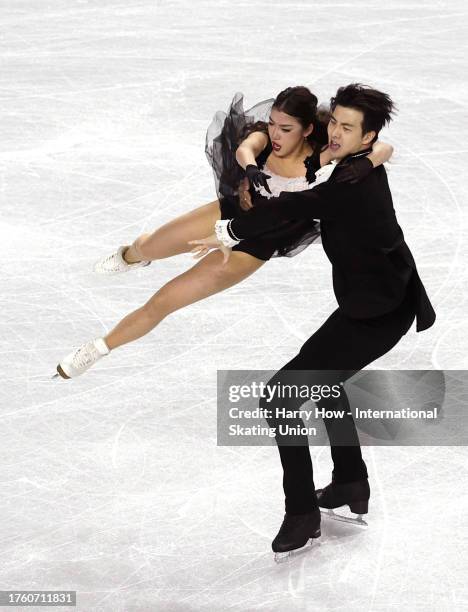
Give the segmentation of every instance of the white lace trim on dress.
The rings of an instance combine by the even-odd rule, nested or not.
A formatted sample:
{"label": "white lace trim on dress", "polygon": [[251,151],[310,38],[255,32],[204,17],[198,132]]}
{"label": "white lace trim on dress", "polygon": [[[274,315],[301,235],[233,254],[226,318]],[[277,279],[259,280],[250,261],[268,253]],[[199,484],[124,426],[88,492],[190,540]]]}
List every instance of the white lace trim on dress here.
{"label": "white lace trim on dress", "polygon": [[327,181],[336,166],[336,162],[332,161],[331,163],[324,166],[316,171],[316,180],[309,184],[305,176],[289,178],[273,173],[265,163],[262,171],[272,178],[267,179],[271,194],[262,186],[256,189],[261,195],[269,199],[273,197],[278,197],[281,192],[296,192],[311,189],[321,183]]}

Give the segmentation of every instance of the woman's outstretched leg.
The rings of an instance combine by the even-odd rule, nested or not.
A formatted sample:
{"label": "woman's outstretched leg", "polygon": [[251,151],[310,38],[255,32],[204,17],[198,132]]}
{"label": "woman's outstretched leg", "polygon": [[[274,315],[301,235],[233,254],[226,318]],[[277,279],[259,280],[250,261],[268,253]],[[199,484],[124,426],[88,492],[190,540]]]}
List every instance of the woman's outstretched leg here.
{"label": "woman's outstretched leg", "polygon": [[219,201],[217,200],[197,208],[174,219],[165,224],[150,234],[143,234],[137,238],[124,254],[124,258],[129,264],[143,260],[149,261],[166,258],[190,251],[193,247],[187,243],[197,237],[209,235],[212,231],[215,223],[220,217]]}
{"label": "woman's outstretched leg", "polygon": [[240,282],[259,268],[265,262],[243,252],[233,252],[226,265],[222,264],[222,253],[216,250],[211,252],[190,269],[170,281],[151,297],[144,305],[128,315],[104,338],[110,350],[141,337],[149,332],[169,314],[179,309],[215,294]]}
{"label": "woman's outstretched leg", "polygon": [[181,253],[188,252],[193,248],[187,243],[190,240],[211,234],[215,223],[220,217],[220,209],[218,199],[179,216],[150,233],[141,234],[130,246],[123,246],[110,255],[100,259],[94,266],[95,273],[111,275],[123,272],[146,265],[153,260],[167,258]]}
{"label": "woman's outstretched leg", "polygon": [[223,254],[217,250],[208,254],[190,269],[170,281],[155,293],[144,305],[123,318],[107,336],[87,343],[66,357],[59,365],[57,369],[60,375],[65,378],[75,377],[84,372],[100,358],[111,350],[141,337],[153,329],[170,313],[215,294],[240,282],[261,267],[265,262],[246,253],[234,251],[226,264],[222,264]]}

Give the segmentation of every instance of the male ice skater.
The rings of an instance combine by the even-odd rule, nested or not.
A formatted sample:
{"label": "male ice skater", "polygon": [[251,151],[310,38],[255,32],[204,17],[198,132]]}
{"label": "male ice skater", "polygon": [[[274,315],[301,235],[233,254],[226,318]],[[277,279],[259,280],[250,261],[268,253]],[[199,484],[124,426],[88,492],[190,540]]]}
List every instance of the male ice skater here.
{"label": "male ice skater", "polygon": [[[320,219],[323,247],[332,265],[333,286],[338,307],[324,323],[305,343],[298,354],[276,374],[270,383],[287,380],[292,371],[306,370],[322,384],[320,371],[328,371],[337,381],[344,380],[389,351],[410,328],[415,318],[417,332],[428,329],[435,321],[435,314],[416,269],[415,263],[396,218],[384,166],[374,169],[366,156],[383,126],[390,121],[394,105],[388,95],[359,83],[340,88],[331,100],[331,115],[328,127],[329,146],[338,163],[328,181],[308,191],[282,194],[269,200],[269,206],[252,208],[242,217],[217,222],[214,236],[193,242],[219,248],[228,256],[228,249],[239,241],[262,234],[287,220]],[[367,513],[370,492],[366,468],[352,417],[348,416],[343,420],[325,419],[334,466],[331,483],[323,489],[315,491],[310,454],[306,438],[298,445],[290,445],[276,436],[284,473],[285,519],[272,545],[274,552],[286,552],[302,547],[309,539],[320,535],[320,507],[335,508],[348,504],[352,512]],[[364,179],[352,184],[341,182],[342,173],[354,172],[357,168],[368,173]],[[287,407],[298,408],[305,400],[300,398]],[[344,392],[339,401],[349,407]],[[330,407],[336,407],[336,402],[329,400]]]}

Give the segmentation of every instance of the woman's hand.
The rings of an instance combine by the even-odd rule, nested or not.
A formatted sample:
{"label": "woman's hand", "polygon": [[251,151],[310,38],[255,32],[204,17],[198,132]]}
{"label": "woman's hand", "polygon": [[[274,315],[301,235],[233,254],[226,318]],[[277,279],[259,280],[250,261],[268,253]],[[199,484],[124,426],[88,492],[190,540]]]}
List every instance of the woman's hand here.
{"label": "woman's hand", "polygon": [[390,160],[394,150],[392,145],[379,141],[377,141],[373,144],[372,151],[367,157],[372,161],[374,168]]}
{"label": "woman's hand", "polygon": [[223,254],[223,264],[227,263],[229,259],[231,252],[231,248],[227,247],[220,241],[218,239],[215,233],[203,239],[193,240],[188,242],[188,244],[193,244],[198,245],[190,251],[193,255],[194,258],[200,258],[207,254],[211,249],[219,249]]}
{"label": "woman's hand", "polygon": [[368,156],[348,160],[338,166],[339,170],[336,174],[336,182],[354,184],[364,180],[372,171],[376,167],[388,161],[393,153],[393,147],[389,144],[378,141],[374,143],[372,151]]}
{"label": "woman's hand", "polygon": [[257,166],[253,164],[248,164],[245,170],[246,176],[250,182],[254,185],[255,188],[260,188],[262,185],[271,195],[271,191],[267,182],[267,179],[272,177],[259,170]]}
{"label": "woman's hand", "polygon": [[253,207],[251,196],[249,190],[249,181],[247,177],[244,177],[239,185],[239,204],[242,210],[248,210]]}
{"label": "woman's hand", "polygon": [[338,165],[334,172],[335,180],[336,183],[342,183],[355,184],[363,180],[371,173],[374,168],[372,161],[367,157],[359,157],[361,158],[350,159],[345,161]]}

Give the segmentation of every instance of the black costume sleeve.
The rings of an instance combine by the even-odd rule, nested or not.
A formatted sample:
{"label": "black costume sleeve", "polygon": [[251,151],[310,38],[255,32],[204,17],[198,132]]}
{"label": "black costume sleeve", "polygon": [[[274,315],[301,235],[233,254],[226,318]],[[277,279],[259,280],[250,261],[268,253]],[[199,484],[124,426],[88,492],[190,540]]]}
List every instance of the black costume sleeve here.
{"label": "black costume sleeve", "polygon": [[279,197],[269,199],[268,205],[252,208],[243,216],[232,219],[229,228],[234,238],[241,240],[257,236],[271,230],[285,221],[299,220],[332,219],[342,215],[354,189],[349,185],[327,181],[310,190],[299,192],[282,192]]}

